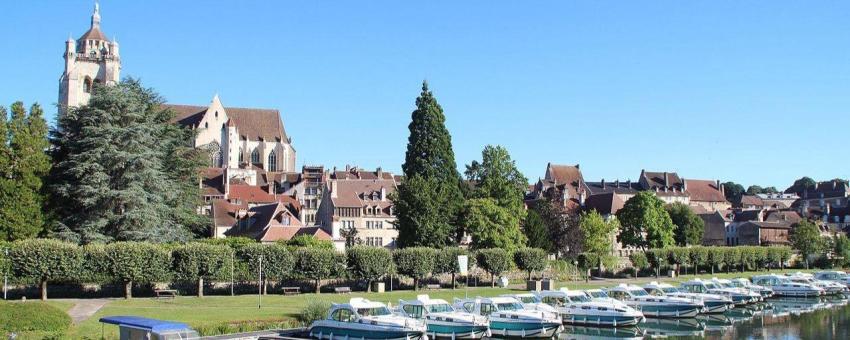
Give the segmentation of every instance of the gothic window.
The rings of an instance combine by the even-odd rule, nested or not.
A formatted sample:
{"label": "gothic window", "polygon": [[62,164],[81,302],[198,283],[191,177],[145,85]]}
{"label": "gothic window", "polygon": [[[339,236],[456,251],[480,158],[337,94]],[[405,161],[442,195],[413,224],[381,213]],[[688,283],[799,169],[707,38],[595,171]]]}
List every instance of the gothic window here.
{"label": "gothic window", "polygon": [[254,164],[260,164],[260,154],[258,148],[256,148],[252,151],[251,156],[251,163]]}
{"label": "gothic window", "polygon": [[85,93],[91,93],[92,91],[92,81],[90,77],[86,77],[83,83],[83,89]]}
{"label": "gothic window", "polygon": [[209,158],[211,167],[222,167],[222,150],[220,145],[216,142],[213,142],[208,145]]}
{"label": "gothic window", "polygon": [[244,152],[240,151],[239,154],[239,158],[238,160],[240,164],[244,163]]}
{"label": "gothic window", "polygon": [[268,156],[268,170],[271,171],[277,171],[276,154],[274,150],[272,150]]}

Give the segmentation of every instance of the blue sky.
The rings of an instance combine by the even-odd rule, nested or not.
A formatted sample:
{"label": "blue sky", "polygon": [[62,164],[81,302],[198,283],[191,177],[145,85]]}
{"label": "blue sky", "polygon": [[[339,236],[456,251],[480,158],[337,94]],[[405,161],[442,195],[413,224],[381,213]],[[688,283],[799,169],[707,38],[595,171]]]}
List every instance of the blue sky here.
{"label": "blue sky", "polygon": [[[124,76],[138,77],[173,103],[206,104],[217,92],[226,106],[279,108],[298,154],[298,164],[350,165],[399,171],[404,158],[410,114],[422,80],[427,79],[445,111],[459,167],[477,158],[486,143],[506,146],[531,182],[542,176],[546,163],[581,164],[586,180],[636,179],[641,169],[679,172],[681,176],[785,187],[803,174],[819,179],[850,178],[847,135],[850,124],[850,1],[751,1],[529,1],[374,1],[342,2],[320,1],[101,1],[102,29],[120,42]],[[76,39],[88,29],[93,1],[7,1],[0,4],[4,18],[0,23],[4,53],[0,53],[0,103],[7,106],[16,100],[52,106],[56,102],[64,42],[70,34]]]}

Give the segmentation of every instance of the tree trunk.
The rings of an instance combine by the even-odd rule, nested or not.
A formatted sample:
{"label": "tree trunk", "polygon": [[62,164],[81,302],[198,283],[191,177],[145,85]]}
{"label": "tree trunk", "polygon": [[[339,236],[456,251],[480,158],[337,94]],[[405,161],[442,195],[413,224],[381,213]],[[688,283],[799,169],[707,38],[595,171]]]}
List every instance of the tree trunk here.
{"label": "tree trunk", "polygon": [[808,257],[805,257],[805,269],[808,270],[809,268],[809,262]]}
{"label": "tree trunk", "polygon": [[264,278],[261,283],[262,292],[262,295],[267,295],[267,286],[268,282],[267,279]]}
{"label": "tree trunk", "polygon": [[495,287],[495,275],[493,274],[491,274],[491,288]]}
{"label": "tree trunk", "polygon": [[372,292],[371,290],[372,286],[372,282],[371,280],[367,280],[367,293],[371,293]]}
{"label": "tree trunk", "polygon": [[528,281],[531,281],[532,277],[532,273],[530,270],[528,273]]}
{"label": "tree trunk", "polygon": [[715,267],[713,263],[711,266],[711,274],[714,275],[715,273]]}
{"label": "tree trunk", "polygon": [[203,298],[204,297],[203,293],[204,283],[203,284],[204,280],[203,277],[199,277],[198,280],[197,295],[199,298]]}
{"label": "tree trunk", "polygon": [[45,279],[44,278],[41,282],[41,299],[42,301],[46,301],[47,299],[47,280]]}
{"label": "tree trunk", "polygon": [[451,274],[451,283],[452,289],[456,289],[455,273],[453,271]]}
{"label": "tree trunk", "polygon": [[320,294],[320,290],[321,286],[320,283],[320,279],[316,279],[315,282],[315,292],[316,294]]}
{"label": "tree trunk", "polygon": [[418,291],[419,287],[419,279],[414,277],[414,284],[413,282],[414,287],[414,291]]}
{"label": "tree trunk", "polygon": [[132,297],[132,289],[133,281],[128,281],[126,282],[125,283],[125,299],[131,299]]}

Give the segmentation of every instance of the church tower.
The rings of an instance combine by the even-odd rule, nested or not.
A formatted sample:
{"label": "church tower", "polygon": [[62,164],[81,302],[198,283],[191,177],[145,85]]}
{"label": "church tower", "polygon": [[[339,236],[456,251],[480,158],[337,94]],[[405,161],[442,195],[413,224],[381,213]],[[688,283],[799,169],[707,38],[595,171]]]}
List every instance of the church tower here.
{"label": "church tower", "polygon": [[64,113],[68,107],[74,107],[87,104],[90,98],[95,84],[113,85],[119,82],[121,67],[118,42],[114,39],[110,42],[100,28],[101,17],[99,11],[99,6],[96,2],[91,19],[91,25],[88,31],[75,41],[70,38],[66,41],[64,58],[65,62],[64,72],[60,78],[59,95],[59,106],[60,114]]}

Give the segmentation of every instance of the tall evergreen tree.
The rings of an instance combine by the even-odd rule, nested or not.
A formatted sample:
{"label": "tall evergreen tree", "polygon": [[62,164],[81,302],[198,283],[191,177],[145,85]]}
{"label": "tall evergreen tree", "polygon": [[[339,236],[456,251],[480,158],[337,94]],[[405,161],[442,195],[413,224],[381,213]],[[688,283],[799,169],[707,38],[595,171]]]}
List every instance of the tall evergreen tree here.
{"label": "tall evergreen tree", "polygon": [[428,87],[427,82],[423,82],[421,95],[416,99],[416,108],[412,113],[412,120],[409,126],[410,134],[407,147],[405,162],[402,166],[404,177],[392,199],[397,211],[399,235],[398,243],[400,247],[420,246],[441,247],[455,243],[457,238],[456,220],[463,201],[460,176],[457,170],[451,143],[451,137],[445,126],[445,119],[442,109]]}
{"label": "tall evergreen tree", "polygon": [[161,98],[153,90],[145,88],[136,80],[128,79],[115,86],[97,86],[88,105],[72,109],[59,117],[54,136],[54,160],[56,164],[52,177],[55,182],[52,189],[60,204],[57,213],[61,223],[56,236],[84,243],[103,241],[147,241],[164,242],[185,240],[191,237],[189,229],[179,217],[188,215],[195,208],[181,202],[189,195],[177,179],[193,174],[192,162],[171,159],[182,155],[176,146],[186,146],[189,142],[186,134],[176,133],[171,122],[174,113],[163,108]]}
{"label": "tall evergreen tree", "polygon": [[6,109],[0,109],[0,154],[0,239],[12,240],[36,237],[44,228],[44,196],[42,192],[43,180],[50,167],[49,159],[46,153],[47,145],[47,127],[41,107],[37,104],[32,105],[28,115],[22,102],[16,102],[11,106],[12,112],[11,119],[6,122]]}

